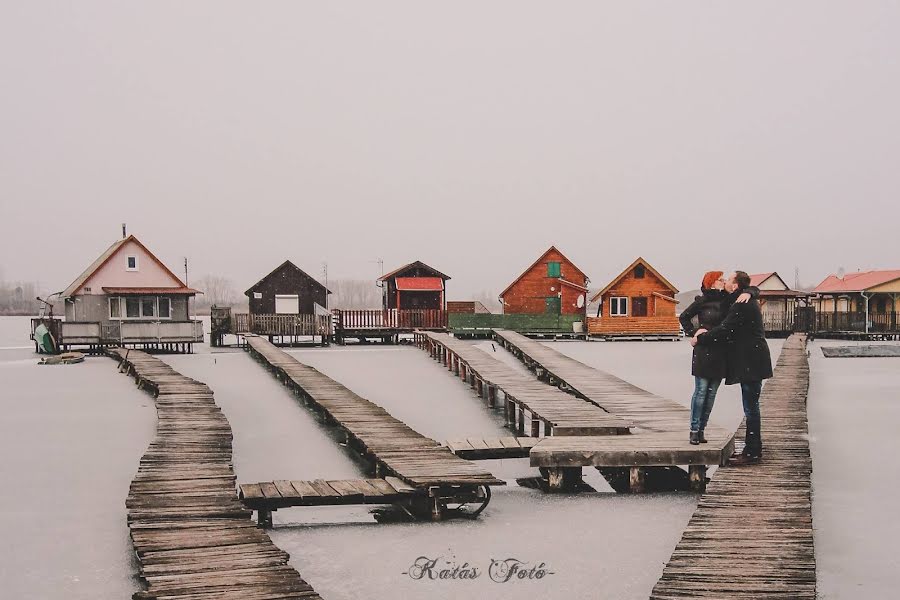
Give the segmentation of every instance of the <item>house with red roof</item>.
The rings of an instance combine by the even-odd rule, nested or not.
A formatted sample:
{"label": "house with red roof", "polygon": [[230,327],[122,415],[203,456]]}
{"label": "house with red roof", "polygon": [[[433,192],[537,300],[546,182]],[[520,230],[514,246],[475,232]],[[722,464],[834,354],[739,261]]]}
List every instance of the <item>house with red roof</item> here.
{"label": "house with red roof", "polygon": [[751,286],[755,286],[760,289],[759,301],[765,327],[767,332],[778,333],[785,333],[793,331],[797,308],[806,305],[808,294],[802,291],[792,290],[776,271],[767,273],[751,274]]}
{"label": "house with red roof", "polygon": [[900,270],[872,270],[840,275],[832,274],[825,278],[813,291],[819,329],[834,331],[898,331],[897,313],[900,308]]}
{"label": "house with red roof", "polygon": [[94,260],[60,295],[65,307],[65,321],[55,325],[54,330],[59,331],[57,344],[62,350],[74,346],[102,347],[112,345],[145,347],[143,348],[189,351],[192,343],[203,341],[203,330],[201,321],[190,320],[188,300],[200,292],[189,287],[132,234],[113,243]]}
{"label": "house with red roof", "polygon": [[414,310],[446,310],[446,282],[450,277],[422,262],[417,260],[392,271],[379,278],[378,283],[383,289],[383,309]]}

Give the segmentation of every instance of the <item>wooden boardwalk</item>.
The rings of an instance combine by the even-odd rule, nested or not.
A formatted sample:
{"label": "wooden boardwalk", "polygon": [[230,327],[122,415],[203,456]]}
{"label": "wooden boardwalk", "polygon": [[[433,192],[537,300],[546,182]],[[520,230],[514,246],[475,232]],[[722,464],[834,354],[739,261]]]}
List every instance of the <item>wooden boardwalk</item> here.
{"label": "wooden boardwalk", "polygon": [[442,507],[451,498],[462,495],[468,497],[477,489],[483,494],[488,494],[487,486],[502,485],[506,483],[482,468],[453,454],[448,448],[417,432],[376,404],[360,396],[310,366],[300,363],[297,359],[258,336],[247,335],[246,346],[252,355],[270,367],[281,381],[298,393],[308,405],[321,413],[324,421],[343,430],[348,445],[365,458],[376,478],[388,476],[396,477],[412,487],[418,494],[427,496],[431,503],[431,518],[440,519],[444,511]]}
{"label": "wooden boardwalk", "polygon": [[417,332],[415,338],[417,345],[474,388],[477,394],[486,400],[492,408],[499,402],[501,394],[508,425],[521,437],[529,433],[532,437],[555,436],[628,434],[630,424],[627,420],[543,384],[518,372],[509,366],[492,358],[471,344],[457,339],[445,333],[431,332]]}
{"label": "wooden boardwalk", "polygon": [[497,438],[464,438],[447,440],[446,445],[456,455],[469,460],[477,460],[511,458],[527,458],[531,450],[542,438],[529,437],[501,437]]}
{"label": "wooden boardwalk", "polygon": [[[651,600],[671,600],[687,598],[733,599],[814,600],[816,596],[816,570],[811,508],[811,459],[809,450],[806,405],[809,375],[805,336],[794,334],[785,342],[773,378],[766,383],[761,398],[762,428],[764,454],[762,462],[751,466],[725,466],[717,470],[651,595]],[[743,423],[739,432],[743,438]]]}
{"label": "wooden boardwalk", "polygon": [[109,355],[120,360],[120,369],[134,376],[138,385],[154,394],[158,419],[156,436],[141,460],[126,501],[129,528],[140,567],[140,575],[148,590],[134,594],[135,600],[180,600],[297,599],[316,600],[321,598],[288,562],[289,555],[274,545],[266,533],[255,526],[251,519],[251,511],[242,505],[236,492],[232,460],[232,433],[229,423],[215,402],[212,391],[204,384],[183,376],[158,359],[140,351],[111,349]]}
{"label": "wooden boardwalk", "polygon": [[632,424],[632,436],[553,438],[546,440],[534,448],[530,455],[531,465],[541,467],[575,468],[590,466],[606,469],[630,468],[630,489],[635,492],[643,491],[647,468],[688,465],[691,484],[696,491],[705,488],[707,465],[723,465],[734,450],[734,434],[714,424],[709,424],[706,429],[707,444],[691,445],[688,439],[690,410],[680,403],[655,395],[611,374],[588,366],[538,342],[511,331],[495,330],[495,340],[517,357],[543,381],[585,401],[601,407]]}

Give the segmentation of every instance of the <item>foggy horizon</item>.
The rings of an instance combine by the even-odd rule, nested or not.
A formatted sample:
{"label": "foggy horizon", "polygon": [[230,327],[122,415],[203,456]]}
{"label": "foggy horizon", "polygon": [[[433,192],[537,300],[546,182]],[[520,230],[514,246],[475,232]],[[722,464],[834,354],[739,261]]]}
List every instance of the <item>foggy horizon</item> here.
{"label": "foggy horizon", "polygon": [[710,5],[497,2],[434,7],[414,2],[245,5],[227,2],[127,4],[84,2],[69,4],[5,3],[0,21],[0,64],[5,90],[0,96],[0,274],[7,280],[39,281],[46,290],[62,290],[121,234],[121,222],[180,277],[184,256],[190,260],[190,283],[206,275],[226,276],[240,293],[288,258],[320,281],[325,261],[329,279],[377,279],[382,258],[385,272],[419,259],[449,275],[448,298],[462,300],[485,292],[498,293],[553,244],[602,287],[640,255],[683,291],[697,288],[704,270],[777,271],[791,287],[797,266],[802,284],[812,287],[834,271],[900,268],[897,224],[900,150],[898,5],[884,2],[829,7],[813,2]]}

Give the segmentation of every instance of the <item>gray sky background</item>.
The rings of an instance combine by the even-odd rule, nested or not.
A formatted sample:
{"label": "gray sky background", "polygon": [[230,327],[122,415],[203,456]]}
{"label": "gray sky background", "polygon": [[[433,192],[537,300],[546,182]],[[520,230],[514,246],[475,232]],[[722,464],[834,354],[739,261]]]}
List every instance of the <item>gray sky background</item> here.
{"label": "gray sky background", "polygon": [[451,299],[501,289],[550,244],[556,244],[600,286],[641,254],[682,289],[694,288],[706,269],[737,267],[753,272],[778,270],[791,285],[797,265],[804,283],[814,284],[836,269],[900,268],[900,168],[900,4],[893,2],[453,2],[53,2],[0,0],[0,268],[5,279],[28,279],[61,289],[118,236],[121,221],[176,271],[188,255],[193,276],[221,273],[243,290],[287,257],[317,276],[327,260],[330,277],[376,278],[379,257],[387,270],[418,258],[449,274]]}

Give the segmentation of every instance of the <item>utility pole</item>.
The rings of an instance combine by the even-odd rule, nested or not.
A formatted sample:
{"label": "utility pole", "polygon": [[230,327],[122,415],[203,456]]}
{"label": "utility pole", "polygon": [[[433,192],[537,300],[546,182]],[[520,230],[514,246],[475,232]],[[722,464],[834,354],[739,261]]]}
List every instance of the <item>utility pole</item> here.
{"label": "utility pole", "polygon": [[327,312],[329,308],[328,287],[328,275],[327,262],[323,262],[324,285],[326,289],[325,294],[325,308]]}

